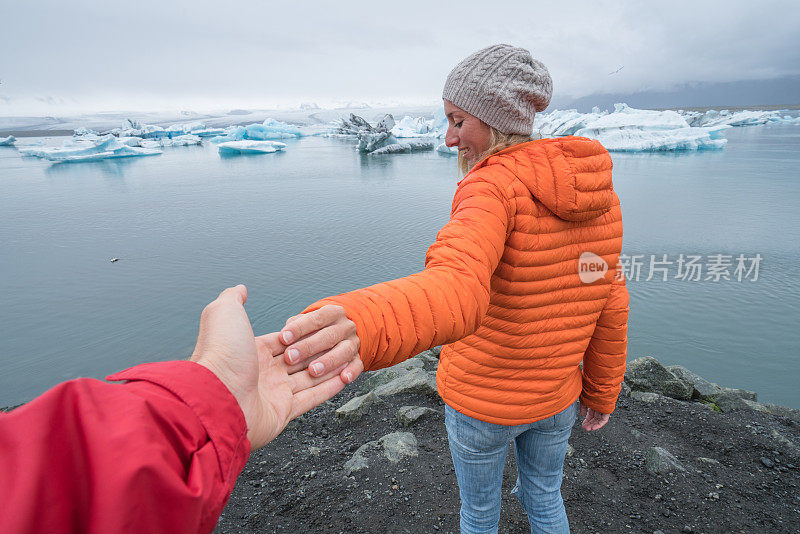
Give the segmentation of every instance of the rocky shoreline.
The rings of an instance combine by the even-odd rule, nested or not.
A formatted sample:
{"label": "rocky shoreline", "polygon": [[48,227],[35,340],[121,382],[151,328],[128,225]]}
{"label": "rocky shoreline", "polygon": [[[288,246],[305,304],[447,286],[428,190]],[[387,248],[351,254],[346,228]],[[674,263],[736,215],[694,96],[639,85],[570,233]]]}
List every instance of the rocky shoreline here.
{"label": "rocky shoreline", "polygon": [[[578,420],[571,435],[562,491],[573,533],[637,532],[646,533],[800,533],[800,410],[758,402],[756,392],[719,386],[678,365],[666,367],[652,357],[630,360],[616,409],[605,428],[591,433],[583,431]],[[459,497],[444,426],[444,405],[436,392],[435,376],[439,350],[433,349],[391,368],[364,374],[338,396],[296,420],[269,446],[252,454],[214,531],[221,534],[246,532],[375,533],[458,533]],[[510,450],[504,475],[500,532],[530,532],[524,512],[511,493],[517,470]]]}
{"label": "rocky shoreline", "polygon": [[[579,421],[573,430],[562,489],[573,533],[638,532],[747,533],[800,531],[800,410],[759,403],[755,392],[721,387],[680,366],[667,367],[648,357],[630,361],[615,413],[604,429],[589,433],[581,430]],[[262,532],[391,533],[458,532],[458,491],[444,428],[444,406],[435,391],[437,349],[423,353],[395,367],[364,375],[337,397],[295,421],[274,443],[252,455],[217,526],[216,533]],[[511,493],[516,474],[514,459],[510,452],[504,476],[500,532],[530,532],[524,512]]]}

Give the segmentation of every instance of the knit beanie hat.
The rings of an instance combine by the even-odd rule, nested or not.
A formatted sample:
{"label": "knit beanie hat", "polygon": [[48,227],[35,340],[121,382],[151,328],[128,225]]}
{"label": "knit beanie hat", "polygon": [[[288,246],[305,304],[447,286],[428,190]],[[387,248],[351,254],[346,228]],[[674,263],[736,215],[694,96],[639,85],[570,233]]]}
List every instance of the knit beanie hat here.
{"label": "knit beanie hat", "polygon": [[544,110],[548,106],[552,93],[552,80],[546,67],[540,62],[532,58],[530,52],[524,49],[505,44],[496,44],[478,51],[461,61],[448,75],[443,92],[443,97],[502,133],[531,135],[535,112]]}

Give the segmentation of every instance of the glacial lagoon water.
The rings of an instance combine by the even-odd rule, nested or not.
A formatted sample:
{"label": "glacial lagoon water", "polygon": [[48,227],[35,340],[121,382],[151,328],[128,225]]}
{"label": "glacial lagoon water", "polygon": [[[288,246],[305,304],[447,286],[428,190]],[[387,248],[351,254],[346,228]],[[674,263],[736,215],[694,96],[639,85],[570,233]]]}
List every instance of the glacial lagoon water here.
{"label": "glacial lagoon water", "polygon": [[[433,153],[373,157],[357,154],[348,140],[311,137],[288,142],[284,153],[221,159],[213,145],[167,149],[158,157],[105,162],[55,165],[19,156],[14,148],[0,148],[0,406],[25,402],[61,381],[80,376],[97,377],[146,361],[187,358],[193,348],[200,311],[223,287],[242,282],[250,288],[247,309],[257,334],[272,331],[316,298],[413,273],[423,267],[425,250],[446,221],[457,180],[454,158]],[[650,354],[669,364],[681,364],[720,384],[756,390],[761,400],[800,408],[800,310],[800,218],[800,125],[767,125],[730,129],[725,150],[678,154],[614,154],[614,183],[622,202],[625,227],[624,251],[642,271],[630,270],[631,315],[629,327],[629,359]],[[701,280],[679,278],[678,260],[700,255]],[[714,256],[721,254],[729,280],[708,279]],[[761,257],[756,281],[754,268],[737,280],[736,259],[741,254],[750,269],[757,254]],[[649,281],[651,258],[673,264],[660,264]]]}

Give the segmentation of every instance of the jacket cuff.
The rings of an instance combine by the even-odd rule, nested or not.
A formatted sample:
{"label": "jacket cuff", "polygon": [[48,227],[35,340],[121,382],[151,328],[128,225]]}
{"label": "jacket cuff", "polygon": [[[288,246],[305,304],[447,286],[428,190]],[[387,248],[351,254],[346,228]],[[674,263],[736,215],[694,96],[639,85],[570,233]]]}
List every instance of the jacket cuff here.
{"label": "jacket cuff", "polygon": [[[610,401],[589,395],[585,392],[581,392],[580,399],[581,403],[595,411],[604,414],[612,414],[615,409],[616,401],[616,396],[614,400]],[[619,393],[619,388],[617,388],[617,393]]]}
{"label": "jacket cuff", "polygon": [[220,469],[226,483],[234,481],[246,463],[251,451],[251,445],[247,437],[247,427],[243,413],[236,400],[224,384],[206,367],[190,361],[171,361],[144,364],[107,376],[106,381],[144,381],[160,386],[176,396],[193,411],[206,431],[220,461]]}

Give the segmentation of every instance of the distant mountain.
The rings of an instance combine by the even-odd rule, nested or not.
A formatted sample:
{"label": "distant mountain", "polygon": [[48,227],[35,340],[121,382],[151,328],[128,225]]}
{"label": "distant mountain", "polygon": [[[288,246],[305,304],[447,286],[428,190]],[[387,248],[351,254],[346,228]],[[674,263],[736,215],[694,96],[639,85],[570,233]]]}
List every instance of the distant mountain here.
{"label": "distant mountain", "polygon": [[684,84],[667,91],[646,91],[630,93],[614,93],[594,94],[579,98],[555,95],[548,110],[574,108],[582,112],[589,112],[593,106],[613,110],[613,103],[624,102],[635,108],[677,108],[710,107],[719,109],[729,107],[794,106],[800,104],[800,75],[766,80],[757,80],[716,83],[701,82]]}

